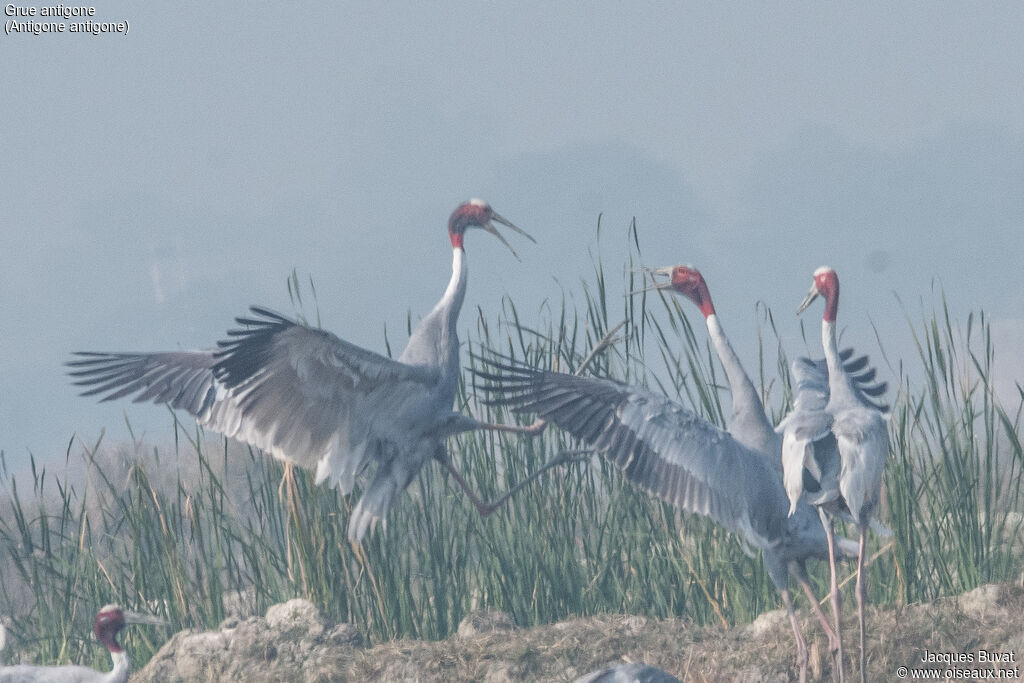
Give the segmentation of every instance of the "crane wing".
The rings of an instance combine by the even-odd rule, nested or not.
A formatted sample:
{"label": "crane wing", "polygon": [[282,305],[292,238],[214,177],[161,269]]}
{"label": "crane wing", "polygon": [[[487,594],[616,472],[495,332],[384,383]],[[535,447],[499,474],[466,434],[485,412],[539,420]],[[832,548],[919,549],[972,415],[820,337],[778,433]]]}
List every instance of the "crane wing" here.
{"label": "crane wing", "polygon": [[[775,429],[783,434],[782,453],[783,480],[791,505],[791,515],[802,495],[811,504],[820,505],[839,496],[840,455],[838,449],[835,418],[826,408],[830,397],[828,368],[825,360],[800,357],[793,361],[790,371],[794,392],[793,407]],[[867,356],[853,357],[853,349],[846,349],[839,353],[851,387],[860,405],[884,412],[888,408],[872,401],[870,397],[880,396],[886,389],[886,383],[871,384],[876,376],[876,370],[870,366]]]}
{"label": "crane wing", "polygon": [[82,395],[103,395],[103,401],[134,394],[134,400],[166,403],[189,412],[205,426],[271,453],[274,457],[311,469],[316,466],[318,482],[328,477],[349,493],[357,473],[377,454],[379,441],[394,441],[393,422],[399,412],[394,404],[403,403],[403,408],[431,390],[438,380],[438,372],[428,367],[406,365],[351,344],[330,333],[305,326],[264,308],[252,307],[253,318],[239,318],[242,329],[228,331],[229,340],[220,342],[218,350],[165,353],[78,353],[79,359],[69,362],[76,384],[88,388]]}
{"label": "crane wing", "polygon": [[724,432],[669,399],[645,389],[611,380],[535,370],[519,362],[487,362],[499,373],[477,370],[478,377],[495,382],[483,388],[491,394],[488,404],[510,406],[514,412],[533,412],[594,447],[624,472],[628,480],[682,510],[707,516],[760,547],[782,534],[786,505],[777,469]]}
{"label": "crane wing", "polygon": [[[804,357],[799,357],[791,363],[790,370],[791,381],[794,388],[793,412],[825,410],[829,398],[829,384],[827,362],[823,359],[811,359]],[[875,368],[868,366],[869,360],[867,356],[853,357],[855,352],[851,347],[840,352],[840,357],[855,394],[862,403],[884,413],[888,407],[874,402],[871,398],[881,396],[887,389],[887,384],[883,382],[872,384],[877,373]],[[787,415],[775,430],[781,433],[789,416]]]}

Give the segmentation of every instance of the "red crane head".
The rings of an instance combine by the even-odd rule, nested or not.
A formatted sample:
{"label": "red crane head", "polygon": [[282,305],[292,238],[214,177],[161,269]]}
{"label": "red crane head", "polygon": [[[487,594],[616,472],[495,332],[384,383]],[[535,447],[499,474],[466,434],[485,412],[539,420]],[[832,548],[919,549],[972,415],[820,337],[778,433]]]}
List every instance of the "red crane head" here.
{"label": "red crane head", "polygon": [[117,641],[117,635],[128,623],[158,625],[169,625],[166,621],[155,617],[123,610],[117,604],[109,604],[100,609],[94,621],[93,629],[96,636],[105,647],[113,654],[123,652],[123,648]]}
{"label": "red crane head", "polygon": [[[691,265],[678,265],[673,267],[664,267],[654,268],[642,267],[643,271],[651,274],[654,281],[653,285],[637,291],[671,289],[685,296],[695,303],[705,317],[715,314],[715,309],[706,283],[701,273]],[[661,281],[657,280],[659,276],[669,278]]]}
{"label": "red crane head", "polygon": [[448,228],[451,241],[453,248],[463,248],[464,234],[467,228],[475,227],[481,228],[497,237],[513,254],[518,259],[519,257],[511,246],[497,230],[494,225],[495,222],[507,227],[535,242],[534,238],[495,212],[487,202],[479,199],[472,199],[459,205],[450,216]]}
{"label": "red crane head", "polygon": [[119,606],[112,604],[103,607],[98,613],[94,621],[94,633],[103,645],[112,653],[119,653],[124,651],[116,639],[117,634],[126,624],[125,614]]}
{"label": "red crane head", "polygon": [[808,308],[812,302],[820,296],[825,297],[826,305],[823,319],[828,322],[835,322],[837,314],[839,295],[839,281],[836,272],[831,267],[823,266],[814,271],[813,283],[808,293],[797,310],[798,315]]}

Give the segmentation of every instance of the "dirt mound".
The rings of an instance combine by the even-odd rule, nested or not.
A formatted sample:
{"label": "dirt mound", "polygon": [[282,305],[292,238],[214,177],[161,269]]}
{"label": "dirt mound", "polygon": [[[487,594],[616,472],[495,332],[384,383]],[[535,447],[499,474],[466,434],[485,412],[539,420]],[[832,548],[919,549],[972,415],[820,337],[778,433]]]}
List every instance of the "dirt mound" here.
{"label": "dirt mound", "polygon": [[[467,616],[457,634],[443,641],[402,640],[371,645],[352,625],[329,625],[308,601],[294,600],[270,608],[265,617],[227,620],[217,632],[183,632],[174,636],[132,680],[157,682],[243,680],[249,683],[288,681],[481,681],[487,683],[530,681],[570,681],[609,664],[638,661],[659,667],[685,681],[790,681],[796,678],[792,633],[783,612],[764,614],[753,624],[727,629],[712,626],[698,627],[684,619],[657,620],[627,615],[604,615],[518,630],[507,615],[494,611]],[[1010,585],[987,585],[960,596],[925,605],[869,610],[868,680],[900,680],[899,667],[957,670],[950,675],[960,678],[983,678],[986,671],[1004,671],[1001,677],[1019,678],[1024,648],[1024,590]],[[830,680],[831,674],[826,640],[814,619],[801,615],[810,651],[811,680]],[[855,612],[849,608],[843,631],[847,642],[848,672],[857,663],[857,629]]]}

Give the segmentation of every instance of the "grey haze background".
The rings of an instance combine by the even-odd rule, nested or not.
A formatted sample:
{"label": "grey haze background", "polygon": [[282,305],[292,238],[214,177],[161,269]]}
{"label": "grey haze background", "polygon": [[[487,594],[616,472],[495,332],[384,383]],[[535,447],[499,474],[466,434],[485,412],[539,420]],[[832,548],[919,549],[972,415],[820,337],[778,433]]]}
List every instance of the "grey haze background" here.
{"label": "grey haze background", "polygon": [[[124,416],[155,441],[169,438],[172,423],[164,408],[78,399],[61,366],[72,350],[158,350],[209,346],[254,302],[291,312],[284,281],[293,268],[316,280],[324,326],[352,341],[382,351],[385,325],[395,346],[404,345],[406,316],[427,313],[451,274],[445,219],[459,201],[477,195],[539,239],[536,247],[512,236],[522,264],[482,232],[466,239],[471,278],[467,307],[495,311],[510,291],[526,316],[591,274],[591,252],[615,269],[627,257],[629,221],[636,216],[646,263],[692,262],[703,269],[727,328],[748,364],[754,363],[755,301],[770,304],[798,350],[803,346],[793,311],[822,263],[836,267],[842,279],[845,341],[874,349],[873,321],[894,356],[913,353],[900,298],[915,318],[944,286],[956,317],[983,307],[994,320],[1003,392],[1024,377],[1024,291],[1018,265],[1024,246],[1024,4],[887,3],[696,4],[584,3],[351,3],[310,8],[291,3],[96,2],[97,20],[129,20],[129,36],[0,36],[0,237],[0,312],[0,443],[9,464],[62,459],[71,434],[92,442],[105,426],[110,441],[127,439]],[[806,319],[810,349],[818,353],[817,312]]]}

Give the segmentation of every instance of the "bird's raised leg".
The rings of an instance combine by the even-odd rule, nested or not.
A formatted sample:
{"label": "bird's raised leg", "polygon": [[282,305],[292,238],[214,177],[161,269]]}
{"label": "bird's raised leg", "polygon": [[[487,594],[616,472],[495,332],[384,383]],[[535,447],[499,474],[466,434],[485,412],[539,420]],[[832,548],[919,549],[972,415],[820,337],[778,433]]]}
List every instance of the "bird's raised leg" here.
{"label": "bird's raised leg", "polygon": [[839,659],[838,661],[839,641],[836,631],[829,622],[820,605],[818,599],[810,582],[804,566],[800,564],[794,569],[794,573],[805,593],[813,611],[828,638],[830,655],[832,660],[833,678],[838,677]]}
{"label": "bird's raised leg", "polygon": [[843,660],[843,653],[841,633],[840,614],[841,603],[838,585],[835,552],[835,538],[833,522],[830,514],[819,508],[819,515],[826,532],[830,570],[830,592],[832,608],[835,621],[835,632],[837,643],[837,649],[836,658],[839,682],[844,683]]}
{"label": "bird's raised leg", "polygon": [[486,502],[480,499],[471,489],[467,483],[454,467],[446,453],[442,457],[438,457],[445,465],[450,473],[462,489],[482,517],[487,517],[500,507],[510,498],[519,491],[527,486],[548,470],[561,465],[581,460],[590,456],[589,451],[564,451],[543,466],[523,481],[515,485],[499,498],[492,502]]}
{"label": "bird's raised leg", "polygon": [[799,669],[799,679],[800,683],[806,683],[808,663],[808,651],[794,610],[790,593],[788,588],[783,588],[781,592],[785,607],[793,629],[797,650],[797,658]]}
{"label": "bird's raised leg", "polygon": [[865,561],[866,539],[866,531],[867,525],[860,525],[857,574],[855,595],[857,600],[860,640],[860,677],[861,683],[867,683],[866,670],[866,647],[865,624],[865,613],[864,609],[866,596],[863,572]]}
{"label": "bird's raised leg", "polygon": [[[454,467],[446,450],[441,447],[434,457],[442,462],[470,500],[481,516],[486,517],[492,513],[516,493],[531,483],[547,471],[555,467],[582,459],[580,451],[568,451],[560,454],[493,502],[485,502],[471,489],[465,480]],[[524,434],[533,436],[541,433],[547,426],[547,420],[538,418],[533,424],[526,426],[472,422],[467,421],[466,426],[460,426],[454,431],[467,431],[471,429],[484,429]],[[616,333],[626,324],[624,319],[609,330],[590,351],[573,374],[582,375],[600,352],[617,341]]]}
{"label": "bird's raised leg", "polygon": [[[585,371],[601,351],[615,343],[620,339],[614,335],[625,325],[626,320],[622,320],[608,331],[590,351],[573,374],[578,377]],[[538,418],[532,424],[524,426],[495,423],[479,423],[478,428],[496,431],[516,433],[531,436],[535,436],[543,432],[548,423],[546,419]]]}

